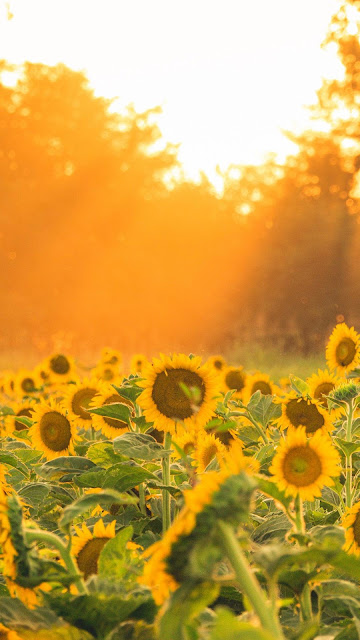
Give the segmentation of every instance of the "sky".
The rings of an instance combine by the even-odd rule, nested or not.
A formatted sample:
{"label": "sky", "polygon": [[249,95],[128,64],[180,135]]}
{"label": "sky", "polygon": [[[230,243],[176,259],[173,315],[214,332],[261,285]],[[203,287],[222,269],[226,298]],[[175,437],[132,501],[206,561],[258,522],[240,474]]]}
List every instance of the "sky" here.
{"label": "sky", "polygon": [[[230,164],[261,163],[268,153],[276,153],[280,161],[295,148],[281,133],[281,129],[302,130],[310,120],[304,106],[313,103],[322,78],[340,76],[341,68],[334,51],[324,51],[321,47],[331,16],[339,5],[339,0],[195,0],[9,0],[0,0],[0,57],[16,64],[27,60],[51,65],[62,62],[73,68],[85,71],[97,95],[118,98],[114,106],[120,110],[132,102],[139,111],[161,104],[163,112],[158,121],[165,140],[180,144],[179,157],[188,176],[194,178],[203,170],[216,183],[216,166],[223,170]],[[14,16],[10,20],[6,19],[6,3]]]}

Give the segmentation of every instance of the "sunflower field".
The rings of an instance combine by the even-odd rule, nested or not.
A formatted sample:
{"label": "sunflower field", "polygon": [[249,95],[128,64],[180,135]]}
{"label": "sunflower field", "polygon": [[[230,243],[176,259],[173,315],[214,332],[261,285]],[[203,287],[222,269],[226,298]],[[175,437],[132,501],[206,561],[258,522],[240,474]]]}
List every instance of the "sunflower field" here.
{"label": "sunflower field", "polygon": [[289,378],[273,381],[266,372],[247,372],[240,366],[229,366],[222,356],[211,356],[204,364],[198,356],[180,354],[148,359],[142,354],[135,354],[126,370],[120,352],[106,347],[96,367],[83,371],[70,356],[56,352],[33,369],[1,372],[0,529],[1,561],[0,598],[0,640],[241,640],[354,640],[360,637],[360,335],[344,323],[336,325],[326,347],[327,369],[315,372],[306,381],[289,373]]}

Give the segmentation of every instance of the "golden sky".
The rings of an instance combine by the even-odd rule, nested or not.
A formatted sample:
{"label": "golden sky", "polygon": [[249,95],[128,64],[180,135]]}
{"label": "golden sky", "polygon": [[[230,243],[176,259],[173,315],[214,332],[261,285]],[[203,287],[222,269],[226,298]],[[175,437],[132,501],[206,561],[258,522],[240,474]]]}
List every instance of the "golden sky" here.
{"label": "golden sky", "polygon": [[0,0],[0,57],[18,63],[26,60],[54,64],[60,61],[73,68],[85,70],[97,94],[118,98],[116,105],[120,108],[132,101],[139,110],[159,104],[164,108],[159,123],[164,136],[168,140],[181,143],[179,156],[189,176],[195,177],[202,169],[216,182],[216,164],[223,170],[231,163],[260,163],[268,152],[276,152],[281,159],[294,148],[282,135],[280,129],[302,129],[308,119],[303,105],[313,103],[323,76],[331,77],[340,73],[341,68],[333,51],[325,51],[320,48],[331,16],[339,5],[339,0],[203,0],[9,0],[13,18],[6,21],[4,0]]}

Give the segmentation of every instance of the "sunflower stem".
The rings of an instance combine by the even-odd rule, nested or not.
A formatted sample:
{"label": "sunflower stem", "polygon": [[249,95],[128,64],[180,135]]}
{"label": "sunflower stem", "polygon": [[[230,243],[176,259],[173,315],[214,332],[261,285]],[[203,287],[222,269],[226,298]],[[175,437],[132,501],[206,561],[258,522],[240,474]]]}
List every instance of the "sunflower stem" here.
{"label": "sunflower stem", "polygon": [[295,524],[297,533],[303,534],[305,531],[305,524],[303,516],[303,503],[301,498],[300,497],[299,493],[298,493],[295,498]]}
{"label": "sunflower stem", "polygon": [[225,553],[230,561],[235,573],[240,588],[245,593],[253,607],[261,623],[263,628],[273,635],[276,640],[283,640],[284,638],[278,618],[270,603],[266,598],[244,554],[239,545],[233,530],[229,525],[222,521],[218,521],[218,526],[220,534],[219,539]]}
{"label": "sunflower stem", "polygon": [[146,509],[145,492],[144,485],[145,484],[141,483],[139,485],[139,501],[140,511],[144,514],[146,515]]}
{"label": "sunflower stem", "polygon": [[[163,535],[170,526],[171,522],[170,495],[169,491],[166,489],[162,489],[162,513]],[[163,485],[169,486],[170,482],[170,453],[166,453],[162,460],[162,481]],[[169,450],[171,446],[171,442],[172,438],[171,433],[165,431],[164,440],[164,447],[165,451]]]}
{"label": "sunflower stem", "polygon": [[83,594],[87,593],[87,589],[82,578],[76,563],[71,555],[70,548],[66,545],[63,542],[56,534],[38,529],[25,529],[25,536],[26,540],[29,544],[32,542],[42,542],[46,545],[49,545],[57,549],[66,567],[71,575],[75,577],[74,581],[78,589],[79,593]]}
{"label": "sunflower stem", "polygon": [[247,412],[231,412],[230,416],[231,415],[245,416],[253,425],[259,434],[262,439],[263,439],[265,444],[269,444],[269,441],[263,428],[250,416],[249,412],[245,411]]}
{"label": "sunflower stem", "polygon": [[[300,596],[300,605],[302,618],[304,621],[311,620],[313,616],[312,612],[311,593],[310,586],[306,584]],[[298,493],[295,499],[295,515],[296,513],[295,524],[297,533],[304,534],[305,532],[305,523],[303,515],[303,501]]]}
{"label": "sunflower stem", "polygon": [[[345,482],[346,496],[346,507],[351,507],[352,503],[352,454],[347,453],[345,458],[346,462],[346,478]],[[353,401],[348,406],[347,416],[346,431],[346,440],[351,443],[352,440],[352,434],[353,412]]]}

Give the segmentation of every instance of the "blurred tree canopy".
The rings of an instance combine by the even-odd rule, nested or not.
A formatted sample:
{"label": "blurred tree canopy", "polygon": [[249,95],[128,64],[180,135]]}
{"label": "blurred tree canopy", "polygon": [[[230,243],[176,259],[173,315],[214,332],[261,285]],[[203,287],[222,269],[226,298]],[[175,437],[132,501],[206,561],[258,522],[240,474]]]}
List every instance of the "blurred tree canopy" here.
{"label": "blurred tree canopy", "polygon": [[[317,104],[312,107],[314,129],[292,137],[300,150],[280,167],[272,157],[262,166],[230,167],[224,176],[224,191],[220,197],[204,176],[199,184],[185,179],[178,164],[176,147],[163,144],[157,123],[158,107],[140,114],[131,107],[119,114],[109,101],[94,95],[84,74],[59,65],[52,67],[27,62],[20,70],[0,62],[0,241],[1,289],[0,326],[2,347],[49,350],[59,332],[69,336],[69,346],[75,352],[97,349],[107,343],[127,351],[169,349],[218,350],[239,339],[305,352],[321,348],[336,320],[360,325],[359,203],[360,135],[360,1],[344,3],[330,25],[327,43],[333,43],[345,68],[342,81],[325,81],[319,91]],[[10,85],[1,81],[5,71],[13,73],[17,81]]]}

